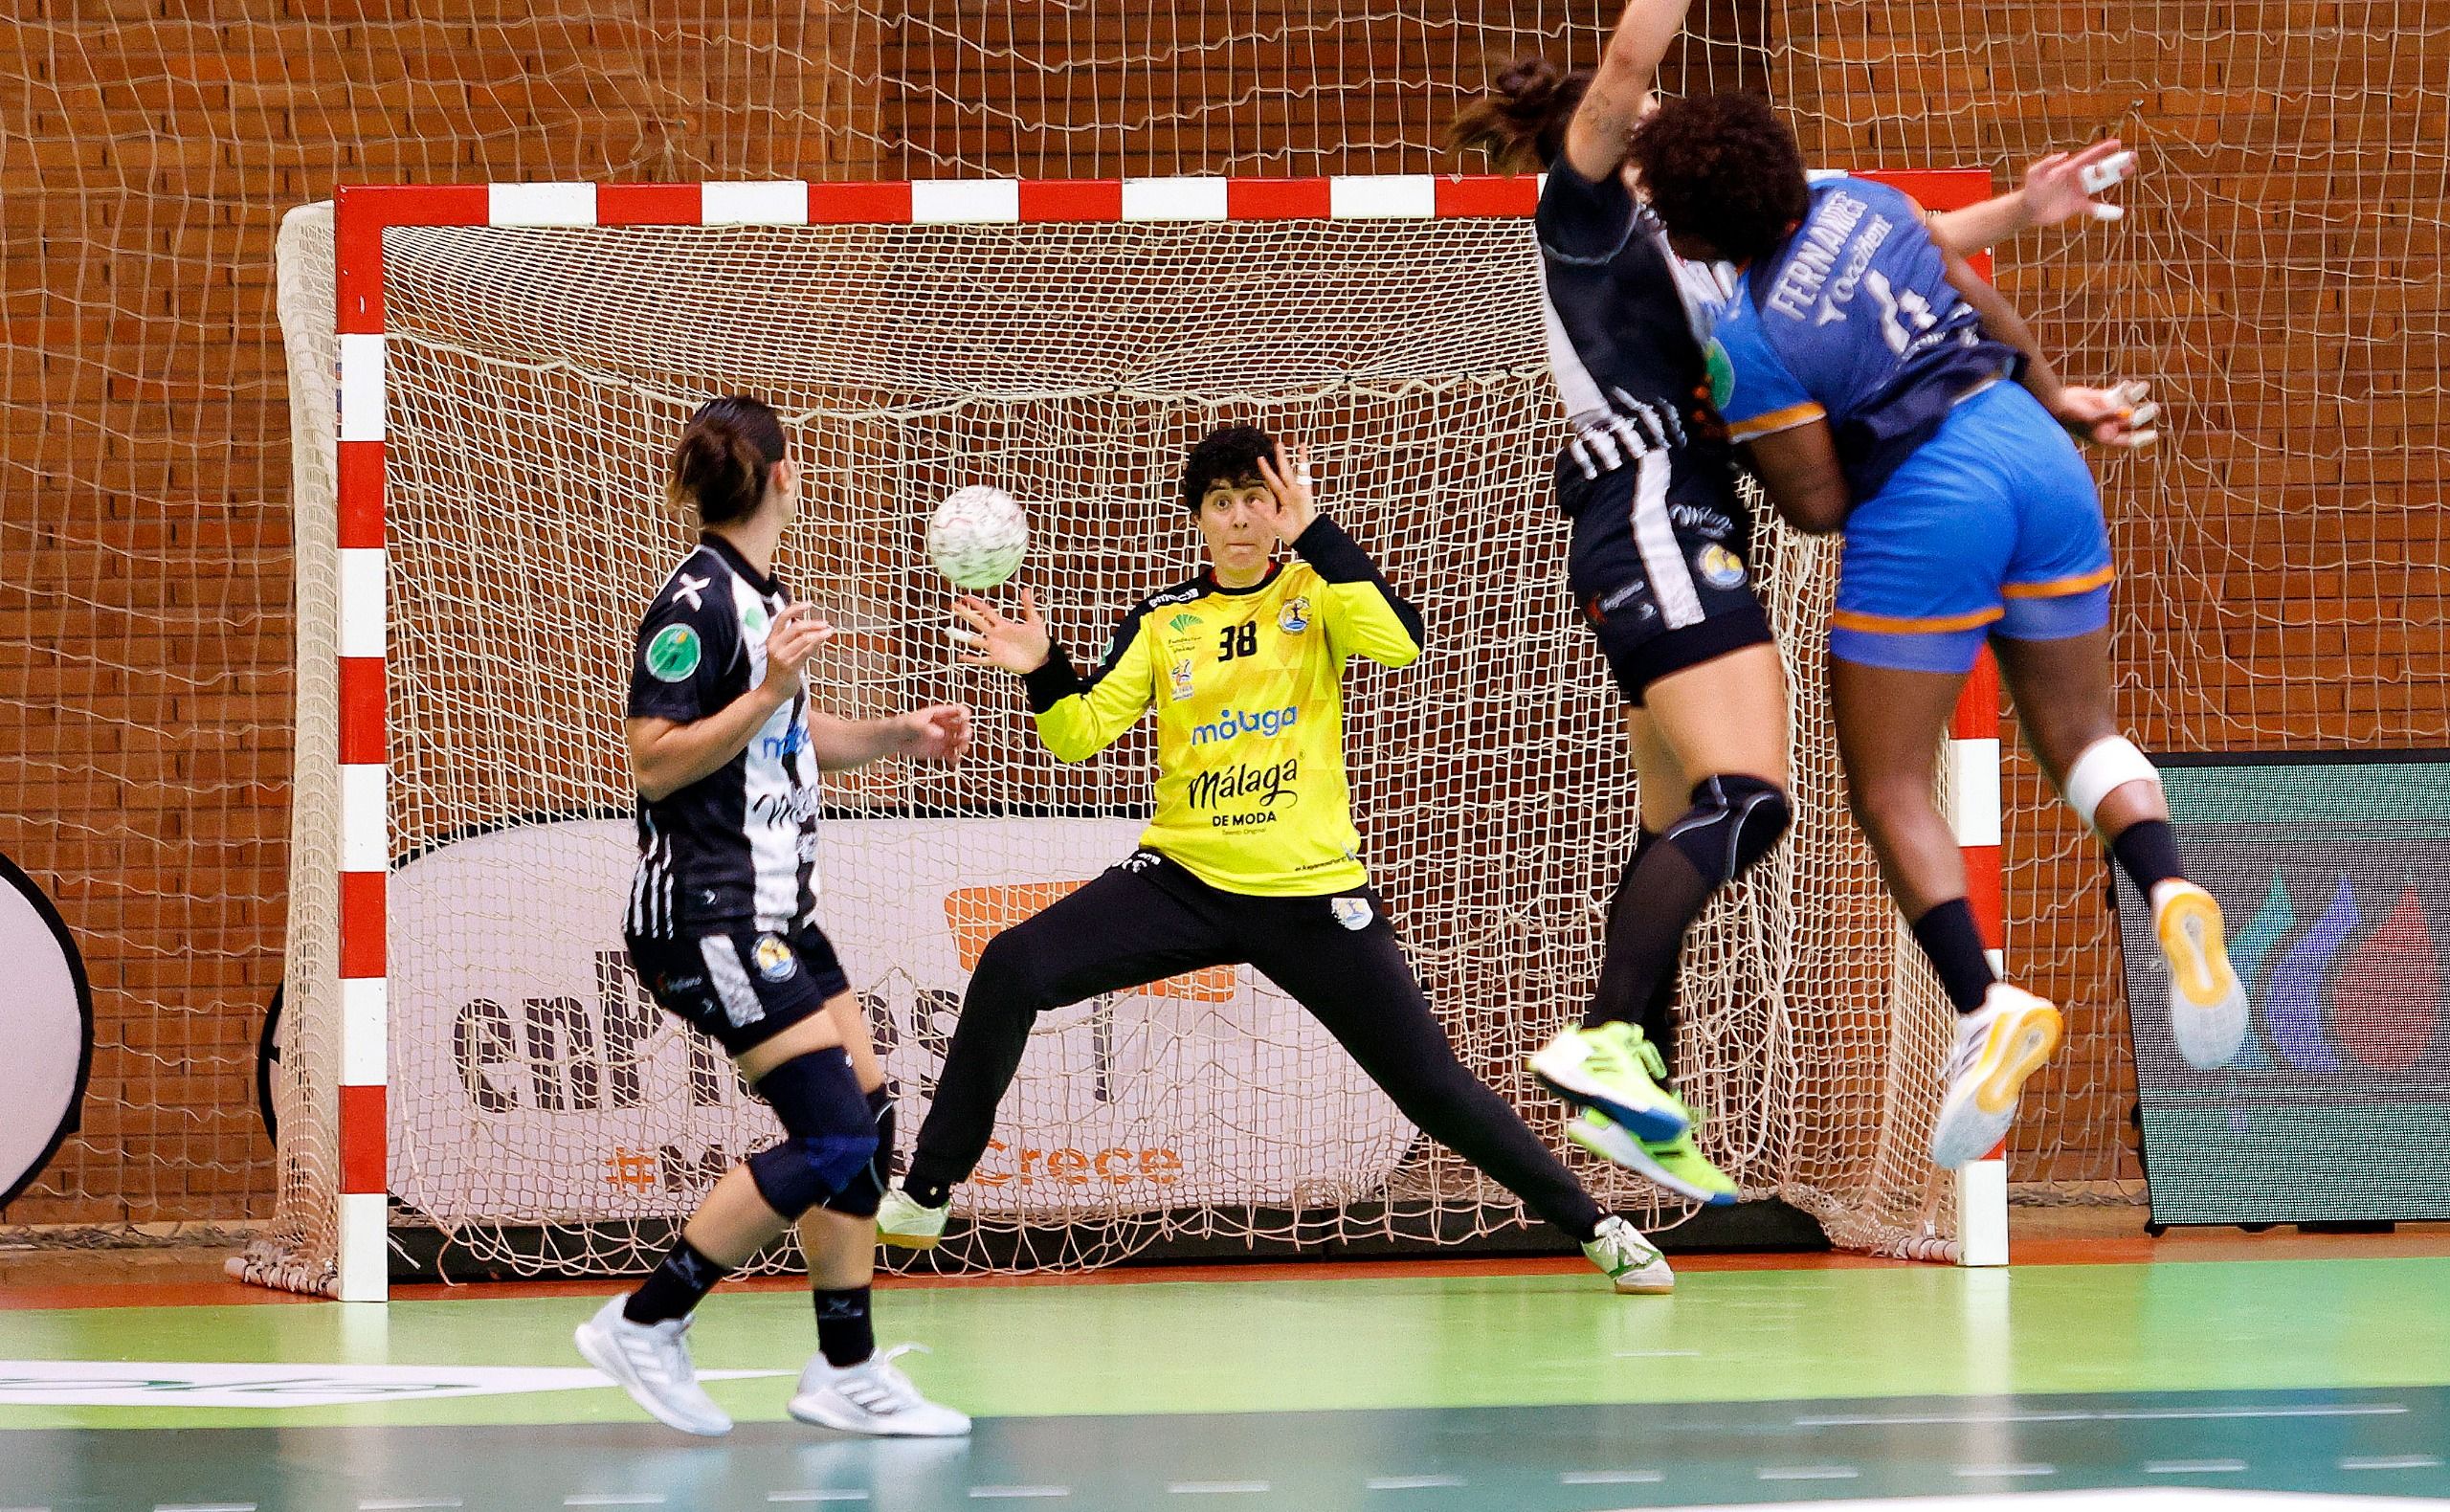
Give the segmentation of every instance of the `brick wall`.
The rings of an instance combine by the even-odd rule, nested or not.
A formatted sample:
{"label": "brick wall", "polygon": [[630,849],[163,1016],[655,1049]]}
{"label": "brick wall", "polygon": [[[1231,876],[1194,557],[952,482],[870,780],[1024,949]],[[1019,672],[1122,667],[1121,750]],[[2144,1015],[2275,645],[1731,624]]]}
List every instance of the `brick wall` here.
{"label": "brick wall", "polygon": [[[884,15],[844,3],[739,22],[712,4],[351,4],[339,0],[21,0],[0,56],[0,849],[51,889],[84,946],[96,989],[100,1041],[86,1130],[8,1220],[105,1222],[261,1213],[271,1171],[252,1105],[253,1034],[280,972],[288,785],[289,614],[285,396],[271,290],[273,232],[282,210],[353,181],[1421,169],[1457,89],[1519,51],[1593,56],[1592,8],[1310,1],[1025,6],[922,0]],[[1925,6],[1706,0],[1676,78],[1769,85],[1794,109],[1815,159],[1833,165],[2014,164],[2115,124],[2150,154],[2129,221],[2010,251],[2002,278],[2078,372],[2157,371],[2175,404],[2162,454],[2108,470],[2124,580],[2119,642],[2123,704],[2148,741],[2171,746],[2444,743],[2441,210],[2450,113],[2450,0],[2114,6],[2012,0]],[[2076,1043],[2023,1134],[2025,1174],[2121,1177],[2127,1070],[2099,863],[2021,766],[2013,774],[2011,953],[2075,1011]]]}

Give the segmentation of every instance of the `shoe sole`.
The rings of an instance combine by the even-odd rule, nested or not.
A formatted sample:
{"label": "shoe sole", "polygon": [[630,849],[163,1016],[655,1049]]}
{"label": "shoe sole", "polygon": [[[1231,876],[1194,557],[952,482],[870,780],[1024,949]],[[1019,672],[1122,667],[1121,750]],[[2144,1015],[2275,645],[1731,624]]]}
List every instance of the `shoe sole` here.
{"label": "shoe sole", "polygon": [[1931,1153],[1935,1164],[1953,1170],[1982,1158],[2003,1139],[2016,1115],[2022,1083],[2055,1053],[2062,1033],[2062,1018],[2054,1006],[2040,1005],[2023,1012],[1997,1064],[1968,1092],[1951,1091],[1942,1108],[1931,1138]]}
{"label": "shoe sole", "polygon": [[1654,1160],[1637,1138],[1612,1139],[1612,1132],[1595,1131],[1577,1122],[1568,1126],[1567,1137],[1578,1146],[1635,1173],[1665,1190],[1710,1207],[1731,1205],[1737,1201],[1736,1193],[1711,1190],[1680,1180]]}
{"label": "shoe sole", "polygon": [[731,1423],[713,1429],[682,1420],[647,1393],[617,1349],[598,1346],[595,1343],[592,1321],[578,1326],[573,1336],[577,1350],[589,1364],[613,1380],[640,1407],[665,1426],[697,1436],[724,1436],[731,1431]]}
{"label": "shoe sole", "polygon": [[865,1436],[916,1438],[950,1438],[968,1436],[972,1429],[966,1423],[959,1429],[931,1430],[910,1427],[879,1426],[871,1421],[852,1422],[838,1421],[822,1411],[821,1400],[796,1395],[787,1405],[788,1415],[805,1424]]}
{"label": "shoe sole", "polygon": [[2170,973],[2172,1034],[2183,1059],[2197,1069],[2216,1069],[2232,1061],[2242,1045],[2248,1016],[2244,991],[2226,956],[2224,917],[2217,903],[2207,892],[2192,888],[2173,896],[2155,927]]}
{"label": "shoe sole", "polygon": [[1526,1063],[1536,1079],[1550,1092],[1577,1107],[1595,1109],[1633,1132],[1637,1138],[1661,1143],[1679,1138],[1689,1129],[1689,1121],[1673,1113],[1656,1108],[1638,1108],[1617,1101],[1604,1089],[1590,1085],[1575,1086],[1550,1074],[1535,1057]]}
{"label": "shoe sole", "polygon": [[1618,1295],[1671,1295],[1676,1287],[1672,1276],[1665,1283],[1620,1280],[1615,1283],[1614,1288]]}
{"label": "shoe sole", "polygon": [[942,1238],[942,1234],[902,1234],[887,1232],[880,1228],[879,1240],[887,1246],[917,1251],[930,1250],[938,1246]]}

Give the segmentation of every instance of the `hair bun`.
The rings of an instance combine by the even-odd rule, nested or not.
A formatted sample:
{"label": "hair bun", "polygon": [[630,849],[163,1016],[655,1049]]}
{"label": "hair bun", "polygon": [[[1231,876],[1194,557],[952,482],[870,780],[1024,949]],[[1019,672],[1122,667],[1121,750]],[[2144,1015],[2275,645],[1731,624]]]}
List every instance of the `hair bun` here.
{"label": "hair bun", "polygon": [[[695,414],[670,457],[666,492],[675,502],[694,505],[702,523],[715,524],[745,517],[759,504],[768,469],[783,452],[780,427],[770,409],[758,401],[733,396],[708,403]],[[760,426],[770,432],[761,442]]]}
{"label": "hair bun", "polygon": [[1544,123],[1556,102],[1557,95],[1568,75],[1544,56],[1516,60],[1494,83],[1493,92],[1509,117],[1532,126]]}

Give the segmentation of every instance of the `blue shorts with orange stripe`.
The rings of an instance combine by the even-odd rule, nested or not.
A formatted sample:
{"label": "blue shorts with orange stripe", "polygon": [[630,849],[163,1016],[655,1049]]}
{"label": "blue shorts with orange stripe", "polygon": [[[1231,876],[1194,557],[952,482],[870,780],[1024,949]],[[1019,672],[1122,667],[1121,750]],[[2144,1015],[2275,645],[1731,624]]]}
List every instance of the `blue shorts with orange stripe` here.
{"label": "blue shorts with orange stripe", "polygon": [[1970,671],[1987,635],[2037,640],[2071,637],[2106,627],[2112,565],[2098,489],[2075,443],[2030,392],[2003,380],[1958,403],[1941,427],[1849,518],[1831,640],[1832,655],[1856,663],[1915,671]]}

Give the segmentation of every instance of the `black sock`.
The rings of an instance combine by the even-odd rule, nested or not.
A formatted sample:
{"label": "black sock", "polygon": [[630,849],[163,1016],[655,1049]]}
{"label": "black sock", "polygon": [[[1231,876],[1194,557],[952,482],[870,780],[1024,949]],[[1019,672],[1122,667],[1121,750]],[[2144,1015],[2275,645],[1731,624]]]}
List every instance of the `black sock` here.
{"label": "black sock", "polygon": [[1713,892],[1679,850],[1659,845],[1659,836],[1645,829],[1638,833],[1636,847],[1620,876],[1610,904],[1600,976],[1581,1027],[1592,1030],[1610,1022],[1636,1022],[1656,1044],[1672,1043],[1672,1029],[1665,1022],[1665,1009],[1673,1004],[1673,985],[1686,927]]}
{"label": "black sock", "polygon": [[858,1365],[874,1355],[875,1342],[871,1312],[871,1287],[862,1286],[839,1290],[817,1289],[813,1292],[820,1351],[828,1363],[838,1368]]}
{"label": "black sock", "polygon": [[2118,862],[2147,898],[2159,882],[2183,878],[2172,827],[2166,820],[2149,819],[2128,824],[2109,843]]}
{"label": "black sock", "polygon": [[1986,955],[1978,929],[1967,901],[1959,897],[1934,906],[1911,923],[1912,932],[1934,967],[1947,995],[1961,1013],[1979,1010],[1995,977]]}
{"label": "black sock", "polygon": [[684,1238],[679,1238],[658,1266],[628,1299],[622,1312],[630,1322],[646,1324],[687,1316],[711,1290],[732,1271],[704,1256]]}

